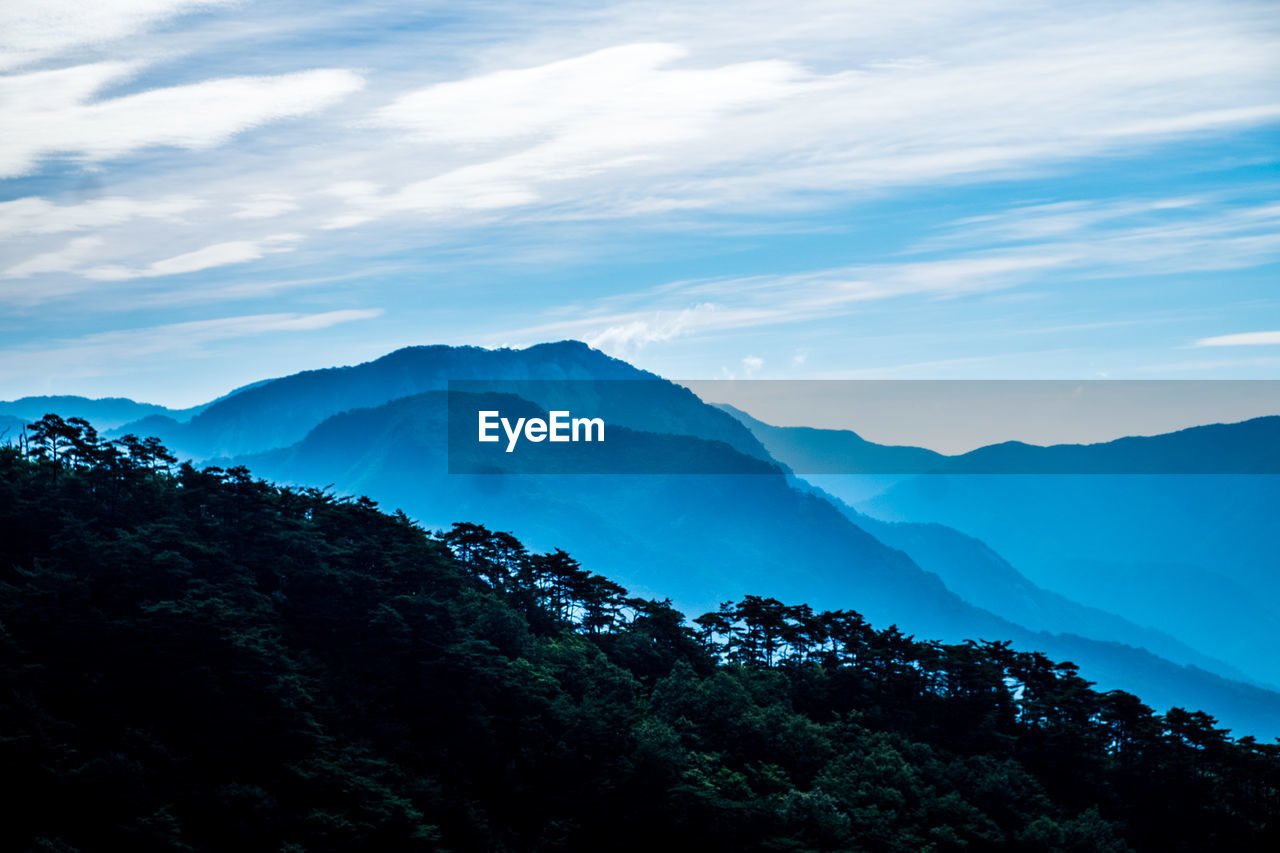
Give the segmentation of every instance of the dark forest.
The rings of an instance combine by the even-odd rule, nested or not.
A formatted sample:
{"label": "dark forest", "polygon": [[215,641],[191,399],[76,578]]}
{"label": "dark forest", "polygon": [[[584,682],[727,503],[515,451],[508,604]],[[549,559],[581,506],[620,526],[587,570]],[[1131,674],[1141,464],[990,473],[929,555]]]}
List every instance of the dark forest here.
{"label": "dark forest", "polygon": [[854,602],[834,613],[749,595],[690,621],[666,602],[636,598],[562,551],[531,553],[513,536],[467,522],[433,533],[366,500],[268,484],[242,468],[197,468],[178,462],[155,440],[102,440],[86,422],[47,416],[0,456],[0,761],[7,779],[2,831],[10,850],[409,850],[570,851],[681,849],[801,851],[1175,851],[1280,849],[1280,746],[1231,737],[1203,712],[1175,708],[1161,715],[1124,691],[1096,692],[1069,663],[991,642],[937,643],[866,623]]}

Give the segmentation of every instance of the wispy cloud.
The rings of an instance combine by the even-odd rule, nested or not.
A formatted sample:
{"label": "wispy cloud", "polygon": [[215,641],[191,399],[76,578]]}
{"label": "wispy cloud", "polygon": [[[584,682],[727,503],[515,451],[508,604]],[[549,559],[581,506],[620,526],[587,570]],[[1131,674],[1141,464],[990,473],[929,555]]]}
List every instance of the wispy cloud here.
{"label": "wispy cloud", "polygon": [[[166,230],[213,234],[240,218],[274,217],[290,231],[361,227],[374,236],[386,221],[434,222],[451,230],[509,215],[519,221],[645,217],[676,211],[759,213],[836,203],[897,187],[1022,175],[1082,158],[1116,154],[1194,134],[1248,127],[1280,119],[1280,70],[1274,60],[1276,20],[1263,6],[1233,4],[1229,14],[1192,3],[1172,3],[1163,13],[1089,5],[1064,8],[999,2],[966,11],[929,1],[859,5],[815,2],[784,14],[762,2],[733,8],[704,3],[663,15],[665,41],[653,40],[652,9],[629,3],[583,13],[570,6],[536,21],[515,6],[505,10],[522,41],[516,45],[477,20],[471,24],[483,48],[478,54],[435,61],[424,86],[401,68],[383,78],[375,65],[358,75],[340,68],[210,80],[93,101],[100,88],[136,72],[135,64],[106,61],[7,77],[14,104],[7,118],[26,128],[0,149],[0,162],[13,175],[36,167],[40,156],[60,152],[95,161],[156,144],[207,149],[250,127],[282,117],[308,115],[306,129],[289,137],[301,158],[286,149],[231,159],[215,182],[196,172],[184,184],[209,205],[200,219],[166,223]],[[184,3],[153,3],[116,11],[126,22],[105,27],[111,33],[190,8]],[[90,222],[102,211],[95,200],[90,211],[59,209],[58,222]],[[317,111],[367,84],[364,91],[329,117]],[[236,198],[232,185],[253,190]]]}
{"label": "wispy cloud", "polygon": [[291,195],[283,193],[264,193],[258,194],[239,204],[239,209],[232,215],[236,218],[245,219],[255,219],[274,218],[298,209],[299,205]]}
{"label": "wispy cloud", "polygon": [[5,278],[25,278],[34,274],[56,272],[68,272],[82,266],[104,242],[102,238],[94,236],[75,238],[61,249],[33,256],[6,269],[3,274]]}
{"label": "wispy cloud", "polygon": [[91,46],[115,42],[137,35],[165,20],[186,12],[228,5],[237,0],[97,0],[87,3],[76,0],[41,0],[33,3],[7,3],[0,6],[0,71],[27,65]]}
{"label": "wispy cloud", "polygon": [[118,266],[103,266],[90,268],[83,272],[86,278],[104,281],[117,281],[138,278],[150,278],[189,273],[234,264],[240,264],[259,259],[267,254],[292,251],[302,236],[294,234],[277,234],[255,241],[236,241],[212,245],[193,251],[156,261],[141,269]]}
{"label": "wispy cloud", "polygon": [[91,162],[117,157],[151,146],[170,146],[201,150],[221,144],[236,134],[266,122],[311,113],[362,87],[361,76],[343,69],[320,69],[273,76],[224,78],[181,86],[153,89],[116,98],[93,100],[95,94],[109,84],[119,82],[138,71],[133,63],[105,62],[0,77],[0,107],[11,126],[23,128],[21,133],[7,134],[0,142],[0,178],[29,173],[42,157],[54,154],[70,154]]}
{"label": "wispy cloud", "polygon": [[[674,282],[645,291],[573,306],[574,320],[553,319],[506,335],[518,339],[573,335],[619,355],[633,355],[649,345],[689,336],[714,334],[730,330],[806,322],[856,312],[868,303],[911,296],[938,299],[996,292],[1066,274],[1078,279],[1116,277],[1172,270],[1226,270],[1271,263],[1280,257],[1280,206],[1268,204],[1226,208],[1208,207],[1177,199],[1129,203],[1122,214],[1112,203],[1083,200],[1027,210],[1022,208],[953,223],[950,233],[967,235],[970,247],[982,235],[996,245],[957,252],[942,260],[903,259],[897,262],[848,266],[802,273]],[[1271,342],[1247,335],[1206,339],[1197,345],[1221,345]],[[928,239],[915,248],[918,253],[936,252],[939,241]],[[1135,212],[1152,215],[1119,226],[1113,221]],[[1097,322],[1077,326],[1082,330],[1102,328]]]}
{"label": "wispy cloud", "polygon": [[[1025,254],[839,268],[801,274],[680,282],[638,294],[601,300],[595,305],[575,306],[576,320],[554,320],[505,334],[519,341],[569,336],[582,338],[594,346],[621,355],[632,355],[649,345],[682,337],[828,318],[855,310],[860,304],[912,295],[938,297],[956,296],[1013,286],[1040,270],[1060,266],[1070,260],[1064,256]],[[618,310],[638,302],[672,306]]]}
{"label": "wispy cloud", "polygon": [[1265,345],[1280,345],[1280,330],[1274,331],[1263,331],[1231,334],[1204,338],[1197,340],[1193,345],[1199,347],[1252,346]]}
{"label": "wispy cloud", "polygon": [[144,199],[114,196],[70,204],[57,204],[38,197],[26,197],[0,203],[0,237],[8,238],[99,229],[125,224],[139,219],[148,221],[165,220],[169,226],[184,226],[182,216],[202,206],[204,202],[197,198],[166,196]]}

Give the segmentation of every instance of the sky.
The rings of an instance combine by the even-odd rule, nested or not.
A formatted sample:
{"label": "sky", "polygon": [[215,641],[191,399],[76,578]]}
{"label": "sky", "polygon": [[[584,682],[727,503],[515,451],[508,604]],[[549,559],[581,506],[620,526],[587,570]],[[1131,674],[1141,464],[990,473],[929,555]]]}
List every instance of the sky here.
{"label": "sky", "polygon": [[574,338],[674,379],[1278,379],[1280,368],[1280,6],[1267,2],[737,2],[240,3],[221,0],[47,1],[0,5],[0,400],[35,394],[117,395],[182,407],[272,375],[369,360],[404,345],[444,343],[498,347]]}

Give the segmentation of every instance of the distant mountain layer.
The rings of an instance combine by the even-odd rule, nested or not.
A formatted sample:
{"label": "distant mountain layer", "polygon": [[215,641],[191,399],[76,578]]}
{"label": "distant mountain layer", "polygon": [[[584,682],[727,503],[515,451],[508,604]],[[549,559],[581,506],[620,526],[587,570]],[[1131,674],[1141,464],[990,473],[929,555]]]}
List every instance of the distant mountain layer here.
{"label": "distant mountain layer", "polygon": [[0,414],[26,422],[34,421],[48,413],[56,413],[65,418],[78,417],[88,420],[101,430],[107,430],[147,416],[163,415],[173,418],[180,417],[182,413],[158,405],[136,402],[130,399],[117,397],[94,399],[66,395],[60,396],[38,396],[26,397],[11,401],[0,401]]}
{"label": "distant mountain layer", "polygon": [[720,405],[751,429],[775,458],[783,461],[798,474],[884,474],[889,475],[932,474],[1195,474],[1216,475],[1239,474],[1280,474],[1280,416],[1261,417],[1237,423],[1197,426],[1162,435],[1126,437],[1103,443],[1054,445],[1045,447],[1018,442],[1004,442],[950,457],[921,447],[881,445],[866,440],[853,431],[797,427],[780,427],[766,424],[731,406]]}
{"label": "distant mountain layer", "polygon": [[[1273,651],[1280,625],[1280,531],[1274,519],[1280,502],[1280,477],[1273,475],[1177,474],[1096,476],[1087,471],[1160,467],[1163,454],[1182,455],[1176,470],[1241,467],[1246,457],[1259,459],[1257,469],[1267,469],[1280,447],[1280,417],[1194,428],[1160,436],[1128,438],[1102,444],[1043,448],[1021,444],[998,445],[927,462],[937,474],[883,478],[883,494],[871,496],[861,476],[815,478],[823,488],[877,519],[937,524],[980,539],[1038,587],[1153,628],[1268,684],[1280,684],[1280,659]],[[777,460],[799,471],[820,463],[829,471],[840,467],[833,454],[851,452],[849,467],[883,463],[885,453],[902,451],[851,438],[852,432],[771,427],[744,415],[742,419]],[[875,532],[939,573],[953,589],[1011,619],[1041,628],[1029,601],[1017,602],[1011,585],[994,579],[989,585],[967,586],[955,564],[966,550],[954,541],[944,550],[953,572],[924,555],[945,553],[928,540],[940,536],[912,526],[911,543],[901,528],[875,528]],[[1040,472],[1057,469],[1069,456],[1075,474],[998,474],[977,471],[1014,470]],[[968,548],[975,566],[985,558]]]}
{"label": "distant mountain layer", "polygon": [[[1248,675],[1224,661],[1198,651],[1166,632],[1148,627],[1149,619],[1135,623],[1105,610],[1102,604],[1090,607],[1032,583],[985,543],[944,525],[883,521],[861,513],[834,496],[826,496],[854,522],[886,544],[904,551],[922,568],[939,576],[947,586],[964,599],[1031,630],[1078,634],[1085,637],[1115,641],[1142,648],[1180,664],[1194,665],[1235,680],[1250,680]],[[1096,589],[1107,589],[1107,577],[1096,577]],[[1104,592],[1087,600],[1105,602],[1110,596]]]}

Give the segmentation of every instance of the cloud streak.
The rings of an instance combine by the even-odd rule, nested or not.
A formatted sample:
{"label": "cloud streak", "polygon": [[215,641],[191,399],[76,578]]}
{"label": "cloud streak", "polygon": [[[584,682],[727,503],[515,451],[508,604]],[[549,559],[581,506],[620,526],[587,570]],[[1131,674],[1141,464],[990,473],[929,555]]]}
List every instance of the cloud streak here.
{"label": "cloud streak", "polygon": [[185,274],[233,264],[241,264],[259,259],[268,254],[293,251],[301,236],[294,234],[280,234],[270,236],[257,241],[235,241],[212,245],[193,251],[156,261],[143,268],[131,268],[119,266],[99,266],[85,270],[83,274],[86,278],[102,281],[119,281],[137,278],[150,278]]}
{"label": "cloud streak", "polygon": [[1246,346],[1280,345],[1280,330],[1230,334],[1204,338],[1195,341],[1194,346],[1201,347],[1223,347]]}
{"label": "cloud streak", "polygon": [[7,3],[0,6],[0,71],[17,68],[88,47],[98,46],[135,36],[172,17],[196,10],[228,5],[236,0],[97,0],[89,4],[76,0],[41,0],[33,3]]}
{"label": "cloud streak", "polygon": [[[1262,204],[1222,209],[1183,199],[1161,199],[1123,204],[1085,200],[1009,211],[955,222],[944,244],[963,234],[971,246],[976,230],[998,245],[937,260],[904,259],[898,262],[848,266],[801,273],[676,282],[638,293],[572,306],[573,320],[554,320],[506,334],[517,340],[573,336],[620,355],[633,355],[651,344],[742,329],[809,322],[853,313],[874,302],[908,297],[943,299],[996,292],[1068,274],[1077,279],[1122,277],[1171,270],[1220,271],[1262,265],[1280,259],[1280,205]],[[1270,332],[1202,339],[1197,347],[1272,343]],[[933,252],[939,240],[922,241],[916,251]]]}
{"label": "cloud streak", "polygon": [[116,158],[148,147],[167,146],[197,150],[220,145],[233,136],[263,123],[312,113],[363,87],[361,76],[343,69],[320,69],[273,76],[223,78],[188,85],[154,89],[115,98],[94,101],[93,96],[107,85],[122,82],[138,70],[134,63],[104,62],[0,77],[0,110],[21,133],[5,135],[0,141],[0,179],[29,173],[43,157],[65,153],[91,163]]}

